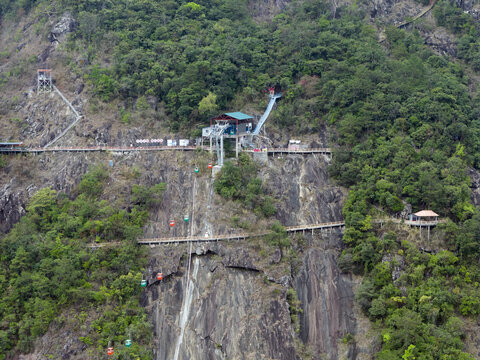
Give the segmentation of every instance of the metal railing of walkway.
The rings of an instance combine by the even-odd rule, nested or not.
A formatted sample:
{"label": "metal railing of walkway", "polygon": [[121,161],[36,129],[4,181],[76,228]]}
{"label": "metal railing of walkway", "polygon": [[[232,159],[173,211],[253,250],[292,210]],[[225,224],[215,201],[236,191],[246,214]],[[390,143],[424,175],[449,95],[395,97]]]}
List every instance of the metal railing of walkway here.
{"label": "metal railing of walkway", "polygon": [[[175,243],[205,242],[237,240],[243,240],[247,238],[262,236],[268,235],[272,231],[263,231],[265,232],[251,233],[241,233],[225,234],[206,236],[173,237],[169,238],[158,238],[140,239],[136,242],[141,245],[159,245]],[[319,229],[324,229],[341,228],[345,226],[345,222],[330,222],[326,223],[303,225],[286,227],[286,231],[291,233],[310,230],[313,231]]]}
{"label": "metal railing of walkway", "polygon": [[154,151],[179,150],[184,151],[190,151],[198,149],[196,146],[178,146],[174,147],[164,146],[135,147],[131,147],[101,146],[92,146],[90,147],[61,147],[39,148],[20,148],[0,149],[0,152],[19,153],[34,153],[57,152],[104,152],[108,151],[115,152],[131,152]]}
{"label": "metal railing of walkway", "polygon": [[[431,0],[430,4],[427,6],[422,8],[418,14],[411,18],[400,23],[395,25],[398,28],[406,27],[406,26],[422,17],[426,14],[431,10],[432,10],[437,0]],[[385,30],[384,30],[380,33],[379,38],[379,42],[381,43],[386,40],[386,37]]]}
{"label": "metal railing of walkway", "polygon": [[[199,146],[162,146],[134,147],[123,146],[125,147],[107,146],[92,146],[90,147],[71,147],[27,148],[0,148],[0,153],[22,153],[71,152],[122,152],[120,153],[131,152],[158,151],[192,151],[203,148]],[[315,148],[294,150],[285,148],[270,148],[266,150],[270,154],[310,154],[314,153],[327,154],[331,154],[332,150],[329,148]],[[244,152],[254,152],[256,151],[248,149]]]}
{"label": "metal railing of walkway", "polygon": [[[159,238],[146,238],[137,240],[138,245],[160,245],[178,243],[207,242],[237,240],[244,240],[248,238],[263,236],[267,235],[272,232],[269,230],[263,232],[251,233],[243,233],[223,234],[208,236],[195,236],[181,237]],[[313,232],[319,229],[326,229],[341,228],[345,226],[344,222],[340,221],[338,222],[329,222],[325,223],[291,226],[285,228],[288,233],[311,231]],[[118,246],[123,243],[116,241],[108,242],[90,244],[87,246],[94,249],[98,248]]]}
{"label": "metal railing of walkway", "polygon": [[[331,154],[333,149],[329,148],[311,148],[299,149],[277,148],[267,148],[267,153],[272,154],[281,154],[285,153],[292,154],[310,154],[314,153],[327,154]],[[248,152],[255,152],[255,150],[251,149],[243,150],[243,151]]]}
{"label": "metal railing of walkway", "polygon": [[435,226],[446,221],[445,219],[435,220],[430,221],[418,220],[413,220],[394,218],[386,218],[382,219],[373,219],[372,222],[374,223],[385,224],[390,222],[392,223],[399,224],[403,224],[411,226]]}

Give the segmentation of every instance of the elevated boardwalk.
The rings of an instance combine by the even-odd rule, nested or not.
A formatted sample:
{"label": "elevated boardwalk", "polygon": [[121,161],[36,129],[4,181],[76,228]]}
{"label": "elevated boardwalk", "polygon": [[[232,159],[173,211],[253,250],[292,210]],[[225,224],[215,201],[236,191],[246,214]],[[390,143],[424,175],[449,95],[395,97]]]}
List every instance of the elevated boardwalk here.
{"label": "elevated boardwalk", "polygon": [[[265,231],[258,233],[245,233],[225,234],[206,236],[175,237],[169,238],[160,238],[140,239],[136,242],[141,245],[160,245],[176,243],[206,242],[218,241],[243,240],[248,238],[268,235],[272,231]],[[323,229],[341,228],[345,226],[345,222],[330,222],[327,223],[304,225],[286,227],[286,231],[289,233],[303,232],[309,231],[314,232],[314,230]]]}
{"label": "elevated boardwalk", "polygon": [[373,221],[374,223],[378,223],[382,225],[389,222],[397,224],[403,224],[411,226],[424,227],[435,226],[446,221],[446,220],[424,221],[415,220],[411,220],[392,218],[388,218],[384,219],[374,219]]}
{"label": "elevated boardwalk", "polygon": [[[137,152],[160,151],[192,151],[203,148],[200,146],[159,146],[137,147],[94,146],[92,147],[70,147],[26,148],[0,148],[0,153],[32,153],[36,154],[43,153],[68,152],[117,152],[122,153]],[[329,154],[332,152],[330,148],[315,148],[299,150],[290,150],[286,148],[271,148],[266,151],[270,154],[314,154],[312,153]],[[245,152],[254,152],[254,150],[246,149]]]}
{"label": "elevated boardwalk", "polygon": [[164,146],[134,147],[126,147],[104,146],[94,146],[92,147],[61,147],[39,148],[20,148],[4,149],[0,149],[0,152],[17,153],[30,153],[63,152],[131,152],[158,151],[176,150],[179,151],[192,151],[198,148],[195,146],[186,146],[182,147],[178,146],[174,147]]}
{"label": "elevated boardwalk", "polygon": [[[430,4],[427,6],[422,8],[419,13],[412,18],[411,18],[400,23],[395,25],[398,28],[403,28],[417,20],[422,17],[426,14],[431,10],[432,10],[437,0],[432,0]],[[384,29],[379,36],[379,42],[381,43],[386,40],[386,35]]]}
{"label": "elevated boardwalk", "polygon": [[434,1],[432,1],[430,5],[425,7],[416,15],[411,19],[404,21],[399,24],[396,25],[397,28],[401,28],[406,26],[411,23],[422,17],[431,10],[434,6],[436,2],[436,0]]}
{"label": "elevated boardwalk", "polygon": [[[324,154],[330,155],[332,152],[331,148],[318,148],[296,149],[296,150],[285,148],[268,148],[267,151],[268,154],[311,154],[315,153]],[[243,151],[247,152],[256,152],[253,150],[249,149]]]}

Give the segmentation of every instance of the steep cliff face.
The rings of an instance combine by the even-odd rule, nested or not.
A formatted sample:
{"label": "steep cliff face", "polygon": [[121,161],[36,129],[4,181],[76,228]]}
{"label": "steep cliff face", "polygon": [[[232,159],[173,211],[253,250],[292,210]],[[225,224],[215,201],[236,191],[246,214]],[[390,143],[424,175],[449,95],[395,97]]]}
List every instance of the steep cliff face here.
{"label": "steep cliff face", "polygon": [[472,168],[469,171],[469,176],[471,180],[471,185],[470,187],[472,191],[472,201],[475,206],[479,206],[480,204],[480,173],[476,170]]}
{"label": "steep cliff face", "polygon": [[[354,335],[358,332],[353,311],[353,291],[350,277],[339,273],[336,261],[340,244],[338,232],[308,237],[308,244],[298,249],[301,253],[297,272],[286,257],[275,263],[270,255],[259,255],[256,242],[262,242],[258,239],[243,243],[222,244],[222,243],[194,245],[190,266],[188,254],[180,260],[179,253],[189,254],[188,245],[182,248],[171,246],[152,249],[149,270],[151,274],[161,271],[166,275],[165,280],[159,282],[150,277],[150,285],[144,295],[143,302],[153,322],[155,331],[155,359],[299,359],[310,353],[310,359],[356,359],[356,346],[353,341],[339,351],[339,343],[349,334]],[[301,310],[299,333],[295,333],[296,324],[292,324],[286,293],[290,285],[295,286]]]}
{"label": "steep cliff face", "polygon": [[327,354],[329,359],[356,359],[356,344],[351,342],[344,353],[338,353],[338,342],[348,334],[354,335],[356,331],[356,324],[353,312],[353,292],[350,276],[340,275],[336,262],[338,253],[333,246],[341,244],[337,241],[326,245],[323,249],[315,248],[309,249],[304,256],[302,267],[295,281],[297,292],[304,312],[300,315],[300,336],[303,342],[309,344],[316,354]]}
{"label": "steep cliff face", "polygon": [[278,217],[284,225],[291,225],[326,222],[335,221],[342,218],[341,214],[345,193],[341,188],[334,186],[330,181],[327,169],[328,161],[326,157],[317,154],[309,156],[287,156],[270,162],[268,169],[264,168],[263,175],[268,190],[276,199],[280,199]]}
{"label": "steep cliff face", "polygon": [[[341,274],[336,264],[341,246],[341,234],[336,231],[301,235],[294,240],[296,255],[284,254],[280,250],[267,245],[260,239],[227,243],[195,244],[191,250],[188,245],[153,247],[148,271],[150,284],[143,296],[143,302],[154,324],[155,334],[155,358],[159,360],[170,359],[288,359],[306,358],[317,359],[356,359],[356,346],[353,341],[343,346],[342,339],[350,334],[354,336],[358,331],[353,310],[353,285],[349,276]],[[262,172],[262,177],[278,200],[279,218],[288,225],[339,220],[344,197],[342,190],[330,184],[326,170],[327,161],[321,156],[287,156],[282,159],[272,159]],[[235,203],[209,209],[209,204],[217,204],[220,199],[209,191],[209,185],[197,186],[205,180],[199,178],[196,185],[184,193],[202,200],[196,204],[193,230],[201,235],[205,229],[221,233],[231,230],[226,222],[228,216],[236,214]],[[295,288],[302,311],[298,323],[292,324],[287,296],[287,288]],[[154,220],[162,219],[171,208],[160,208]],[[163,272],[166,279],[159,283],[153,277],[158,272]],[[153,232],[158,221],[154,221],[149,230]],[[172,188],[172,196],[176,198],[176,190]]]}
{"label": "steep cliff face", "polygon": [[[349,275],[341,274],[336,263],[342,245],[339,231],[298,235],[293,241],[295,252],[289,253],[270,246],[259,239],[228,243],[195,244],[192,249],[187,245],[156,247],[151,250],[147,273],[150,283],[142,295],[142,301],[149,314],[154,330],[154,355],[156,360],[205,359],[371,359],[371,349],[364,343],[367,326],[355,310],[353,296],[355,284]],[[150,222],[145,229],[145,237],[183,236],[193,233],[197,235],[235,232],[231,218],[236,215],[250,224],[252,230],[266,228],[270,220],[260,219],[241,208],[239,204],[222,200],[214,192],[212,179],[205,169],[210,155],[191,153],[82,154],[57,154],[12,158],[0,175],[0,231],[7,231],[24,214],[26,201],[39,189],[46,186],[69,193],[91,164],[114,162],[106,196],[113,202],[132,183],[150,185],[165,181],[167,188],[162,203],[150,216]],[[331,184],[327,170],[328,160],[320,155],[289,155],[269,160],[260,173],[268,192],[278,201],[276,218],[285,226],[340,220],[346,191]],[[17,104],[24,127],[17,127],[18,136],[36,145],[44,145],[72,121],[73,117],[66,106],[54,95],[36,99],[27,91]],[[109,144],[128,145],[146,133],[147,124],[129,130],[118,129],[112,119],[101,120],[87,118],[61,141],[61,145],[76,144]],[[83,330],[52,326],[48,333],[37,342],[35,352],[22,358],[27,359],[48,357],[67,359],[85,359],[84,346],[77,338],[86,334],[87,322]],[[385,22],[395,23],[416,14],[421,6],[415,3],[388,1],[373,1],[369,3],[372,17],[385,17]],[[287,0],[250,1],[250,8],[260,22],[270,19],[288,4]],[[298,306],[288,302],[287,293],[289,288],[294,289],[299,301]],[[74,105],[80,110],[87,110],[86,101],[77,95]],[[297,323],[292,323],[291,306],[301,309]],[[166,277],[162,282],[155,281],[154,276],[160,270]],[[184,214],[192,215],[191,223],[180,224]],[[195,165],[201,165],[202,171],[198,177],[191,171]],[[176,219],[178,225],[171,230],[168,226],[168,219]],[[70,90],[71,95],[75,89],[82,85],[79,80]],[[477,190],[475,201],[480,202]]]}
{"label": "steep cliff face", "polygon": [[285,300],[285,290],[278,285],[265,283],[264,275],[256,269],[248,269],[234,263],[223,260],[221,256],[212,255],[213,250],[225,255],[223,247],[219,245],[207,250],[209,255],[193,255],[190,276],[187,284],[186,264],[181,271],[160,284],[153,284],[146,294],[146,305],[150,312],[154,325],[156,342],[155,347],[155,360],[178,359],[296,359],[290,323],[288,305]]}
{"label": "steep cliff face", "polygon": [[0,232],[6,232],[16,223],[25,212],[26,203],[30,197],[42,188],[49,186],[58,191],[69,193],[80,180],[82,175],[86,172],[90,164],[100,161],[101,156],[96,155],[60,153],[56,154],[13,156],[8,158],[8,165],[4,168],[0,174]]}

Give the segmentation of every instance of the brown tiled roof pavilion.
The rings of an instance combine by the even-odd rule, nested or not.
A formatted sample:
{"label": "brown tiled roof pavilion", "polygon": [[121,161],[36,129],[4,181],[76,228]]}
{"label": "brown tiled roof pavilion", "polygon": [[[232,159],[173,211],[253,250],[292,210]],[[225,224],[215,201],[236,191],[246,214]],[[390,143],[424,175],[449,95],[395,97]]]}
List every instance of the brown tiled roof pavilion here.
{"label": "brown tiled roof pavilion", "polygon": [[433,211],[431,210],[422,210],[414,214],[415,216],[422,217],[438,217],[439,215]]}

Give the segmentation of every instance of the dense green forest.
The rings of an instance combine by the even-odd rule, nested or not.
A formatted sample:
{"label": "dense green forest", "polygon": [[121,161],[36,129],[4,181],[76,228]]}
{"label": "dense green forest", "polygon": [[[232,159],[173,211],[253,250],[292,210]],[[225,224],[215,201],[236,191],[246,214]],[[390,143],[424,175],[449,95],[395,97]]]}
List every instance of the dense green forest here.
{"label": "dense green forest", "polygon": [[[356,299],[383,337],[377,359],[474,359],[463,351],[463,317],[476,317],[480,312],[480,271],[477,264],[480,253],[480,212],[472,204],[468,168],[480,168],[480,99],[468,89],[469,81],[463,65],[436,54],[425,46],[420,34],[387,27],[385,44],[379,44],[375,30],[365,22],[365,14],[355,6],[338,8],[333,19],[330,4],[323,0],[297,1],[268,23],[257,24],[249,17],[245,0],[154,1],[75,0],[39,1],[0,1],[0,9],[7,18],[21,7],[27,11],[33,6],[50,7],[60,15],[68,9],[78,21],[78,30],[69,37],[64,49],[83,54],[92,96],[107,102],[113,99],[124,99],[126,113],[147,95],[156,96],[168,112],[170,127],[175,130],[189,128],[235,101],[249,103],[256,101],[268,85],[278,85],[285,94],[275,114],[275,128],[296,134],[315,133],[324,125],[330,129],[336,150],[330,172],[338,183],[351,189],[344,211],[347,227],[344,238],[346,247],[338,263],[343,270],[365,275]],[[45,190],[33,200],[28,214],[2,242],[11,245],[3,260],[1,290],[10,289],[0,311],[13,317],[2,325],[0,336],[9,349],[18,342],[23,347],[43,331],[62,305],[74,302],[76,290],[91,286],[93,295],[103,291],[94,287],[113,273],[136,277],[141,265],[126,262],[128,268],[118,269],[106,252],[90,254],[83,248],[89,228],[82,230],[91,217],[88,206],[95,198],[82,193],[73,201]],[[445,234],[445,250],[435,254],[426,254],[395,232],[378,233],[373,230],[372,217],[396,215],[404,209],[407,202],[416,210],[429,208],[451,219],[437,229]],[[251,203],[249,195],[263,192],[249,163],[244,161],[237,170],[228,163],[215,187],[223,197],[240,201],[260,214],[271,215],[275,212],[271,199],[264,197],[267,205]],[[461,35],[458,55],[475,70],[479,69],[478,25],[451,2],[441,0],[434,11],[438,23]],[[63,256],[73,256],[80,267],[77,277],[35,290],[40,296],[32,297],[16,293],[32,287],[33,283],[14,284],[27,278],[14,275],[22,271],[40,276],[27,259],[43,257],[57,262],[61,274]],[[132,239],[144,220],[144,210],[120,213],[133,226],[119,231],[128,239]],[[54,220],[61,216],[73,216],[71,228],[65,229]],[[127,306],[119,296],[98,295],[100,303],[112,298],[121,306]],[[101,223],[118,213],[111,209],[96,215]],[[41,197],[49,199],[52,211],[34,205]],[[402,262],[402,275],[394,281],[390,273]],[[98,278],[93,283],[85,274],[85,262]],[[102,225],[97,236],[109,237],[110,228]],[[94,340],[103,346],[115,332]],[[49,247],[66,246],[59,255]],[[231,183],[242,181],[242,188],[233,188]],[[125,251],[141,251],[126,244]],[[142,313],[135,302],[135,308],[140,319]],[[25,297],[17,306],[14,299]],[[79,65],[73,62],[69,66],[75,70]],[[105,57],[112,62],[105,67]],[[42,239],[39,244],[28,239]]]}
{"label": "dense green forest", "polygon": [[[97,167],[85,175],[80,183],[73,199],[65,194],[57,193],[49,188],[42,189],[32,198],[27,207],[27,213],[7,236],[0,240],[2,251],[0,255],[0,319],[0,360],[12,351],[29,352],[35,338],[45,333],[53,320],[60,326],[68,324],[68,317],[61,317],[62,311],[74,309],[76,326],[80,327],[87,318],[91,321],[90,327],[84,330],[87,335],[79,339],[89,346],[89,357],[103,353],[109,343],[118,345],[115,350],[120,357],[127,352],[136,359],[152,359],[149,341],[152,337],[151,327],[139,302],[141,271],[145,264],[144,249],[136,245],[136,239],[142,232],[142,227],[147,218],[149,208],[160,200],[165,184],[159,184],[149,188],[134,184],[122,203],[111,205],[104,200],[96,199],[103,193],[107,172],[101,167]],[[117,246],[110,246],[93,250],[86,246],[94,242],[107,243],[111,241],[122,242]],[[129,336],[134,344],[128,349],[121,346]]]}

